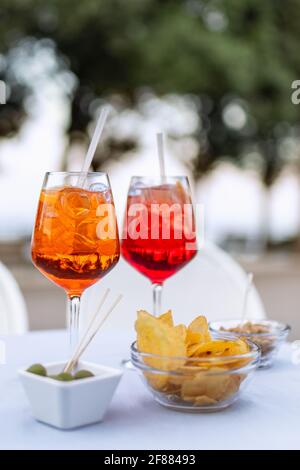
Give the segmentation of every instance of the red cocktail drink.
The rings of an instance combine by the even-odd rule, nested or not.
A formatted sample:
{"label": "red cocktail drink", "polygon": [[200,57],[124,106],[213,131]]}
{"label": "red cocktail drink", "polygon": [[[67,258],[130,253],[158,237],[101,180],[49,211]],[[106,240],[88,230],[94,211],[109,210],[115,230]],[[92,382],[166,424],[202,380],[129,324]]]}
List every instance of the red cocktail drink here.
{"label": "red cocktail drink", "polygon": [[154,184],[148,183],[146,179],[134,178],[129,191],[122,241],[122,255],[132,266],[148,278],[155,285],[161,286],[164,281],[183,267],[194,257],[197,252],[195,226],[192,204],[188,182],[186,178],[171,178],[167,177],[165,182]]}

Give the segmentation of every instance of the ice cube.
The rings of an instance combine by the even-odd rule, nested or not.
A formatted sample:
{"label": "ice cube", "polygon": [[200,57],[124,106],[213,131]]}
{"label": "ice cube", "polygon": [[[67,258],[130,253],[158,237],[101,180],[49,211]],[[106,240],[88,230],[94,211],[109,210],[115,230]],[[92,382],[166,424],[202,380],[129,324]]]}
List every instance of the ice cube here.
{"label": "ice cube", "polygon": [[159,186],[155,186],[150,188],[149,189],[147,197],[153,201],[153,202],[162,204],[165,203],[169,205],[175,204],[179,204],[181,205],[186,204],[191,202],[189,196],[180,182],[179,181],[174,184],[163,184]]}
{"label": "ice cube", "polygon": [[61,190],[60,199],[60,204],[63,211],[66,215],[72,218],[78,218],[85,217],[88,213],[90,209],[90,201],[88,196],[85,191],[76,189],[68,189]]}
{"label": "ice cube", "polygon": [[146,187],[146,186],[143,182],[139,181],[134,184],[130,186],[128,195],[131,196],[140,196],[142,192]]}
{"label": "ice cube", "polygon": [[111,193],[110,188],[106,185],[102,183],[92,183],[94,184],[90,185],[89,190],[93,192],[101,193],[101,195],[105,200],[107,202],[111,202]]}
{"label": "ice cube", "polygon": [[161,185],[148,187],[143,193],[145,200],[150,201],[155,204],[172,204],[173,200],[173,193],[175,186],[174,186],[167,184],[163,184]]}
{"label": "ice cube", "polygon": [[109,189],[108,186],[103,183],[101,183],[97,182],[99,183],[94,183],[90,185],[89,190],[93,192],[103,192],[108,190]]}

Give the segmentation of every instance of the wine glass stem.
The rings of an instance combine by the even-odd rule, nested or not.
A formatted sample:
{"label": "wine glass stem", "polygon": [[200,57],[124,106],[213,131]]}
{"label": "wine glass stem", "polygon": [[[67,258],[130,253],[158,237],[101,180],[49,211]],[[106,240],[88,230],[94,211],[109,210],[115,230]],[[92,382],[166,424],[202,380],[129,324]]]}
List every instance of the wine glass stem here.
{"label": "wine glass stem", "polygon": [[68,297],[69,316],[69,325],[70,349],[71,355],[75,349],[76,345],[78,344],[79,334],[79,320],[80,304],[80,300],[81,300],[80,296],[74,296],[74,295]]}
{"label": "wine glass stem", "polygon": [[162,284],[153,283],[153,308],[154,316],[158,317],[162,312],[161,313],[161,308],[162,288]]}

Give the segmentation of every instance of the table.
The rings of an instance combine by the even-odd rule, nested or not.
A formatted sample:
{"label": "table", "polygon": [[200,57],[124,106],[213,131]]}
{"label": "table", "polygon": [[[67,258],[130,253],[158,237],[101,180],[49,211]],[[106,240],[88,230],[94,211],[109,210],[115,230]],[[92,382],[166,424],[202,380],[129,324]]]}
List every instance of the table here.
{"label": "table", "polygon": [[[135,371],[126,370],[105,419],[102,423],[70,431],[61,431],[37,422],[32,418],[26,397],[16,375],[17,369],[23,365],[27,366],[34,362],[48,362],[65,359],[67,350],[66,332],[62,331],[34,332],[18,337],[1,338],[6,342],[7,365],[0,365],[0,449],[190,449],[300,449],[300,365],[294,365],[291,360],[291,346],[287,345],[283,348],[275,366],[271,369],[257,372],[241,400],[225,411],[209,414],[186,414],[166,409],[155,403]],[[110,330],[100,335],[87,353],[85,358],[116,366],[128,353],[132,332]]]}

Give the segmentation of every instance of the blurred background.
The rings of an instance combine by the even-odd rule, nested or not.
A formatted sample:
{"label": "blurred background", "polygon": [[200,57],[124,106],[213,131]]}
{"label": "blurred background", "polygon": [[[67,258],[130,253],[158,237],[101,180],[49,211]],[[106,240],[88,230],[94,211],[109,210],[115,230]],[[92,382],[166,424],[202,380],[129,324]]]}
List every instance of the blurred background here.
{"label": "blurred background", "polygon": [[0,79],[6,83],[8,103],[0,107],[0,258],[13,272],[25,296],[31,329],[62,327],[66,319],[60,314],[65,302],[64,292],[53,285],[33,268],[30,259],[30,239],[40,187],[46,170],[79,170],[100,109],[105,102],[113,107],[93,164],[95,169],[109,172],[121,224],[130,176],[134,174],[152,174],[156,167],[155,133],[161,129],[167,137],[167,166],[169,174],[188,174],[193,182],[194,199],[205,206],[205,237],[231,253],[248,270],[254,272],[256,284],[270,317],[290,321],[300,334],[300,135],[300,107],[291,102],[292,82],[300,78],[300,0],[212,0],[36,0],[0,0]]}

